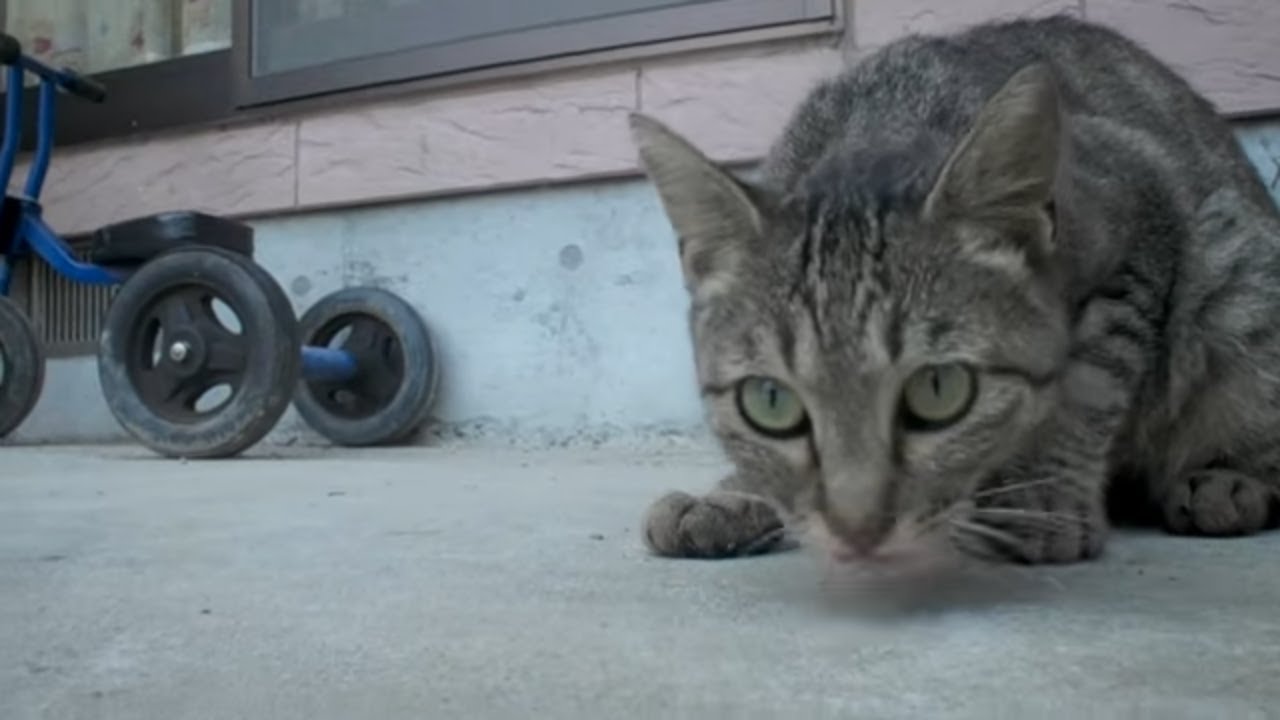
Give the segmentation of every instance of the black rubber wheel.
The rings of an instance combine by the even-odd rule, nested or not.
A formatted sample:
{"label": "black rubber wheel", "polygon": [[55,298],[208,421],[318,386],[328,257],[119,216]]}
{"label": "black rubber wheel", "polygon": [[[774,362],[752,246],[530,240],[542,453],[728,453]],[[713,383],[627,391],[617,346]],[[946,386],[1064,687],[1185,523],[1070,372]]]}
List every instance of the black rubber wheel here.
{"label": "black rubber wheel", "polygon": [[0,438],[5,437],[22,423],[36,405],[42,390],[45,371],[45,359],[42,346],[32,324],[26,316],[8,297],[0,296]]}
{"label": "black rubber wheel", "polygon": [[213,247],[186,247],[170,251],[145,264],[121,287],[109,309],[99,344],[99,377],[108,406],[126,431],[153,451],[169,457],[210,458],[234,456],[263,439],[286,410],[300,371],[298,327],[290,302],[276,281],[250,258]]}
{"label": "black rubber wheel", "polygon": [[394,294],[378,288],[359,287],[340,290],[321,299],[303,314],[299,324],[303,345],[345,349],[354,355],[359,369],[357,376],[348,381],[299,381],[294,398],[295,407],[306,422],[327,439],[342,446],[373,446],[403,441],[425,422],[435,398],[439,372],[433,343],[425,323],[411,305]]}

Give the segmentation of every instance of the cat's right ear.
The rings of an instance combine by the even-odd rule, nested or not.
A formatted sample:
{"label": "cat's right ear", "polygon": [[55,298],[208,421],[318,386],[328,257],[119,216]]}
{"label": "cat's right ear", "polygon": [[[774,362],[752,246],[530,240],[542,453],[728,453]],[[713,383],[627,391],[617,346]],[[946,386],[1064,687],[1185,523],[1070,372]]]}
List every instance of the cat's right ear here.
{"label": "cat's right ear", "polygon": [[686,286],[695,293],[721,288],[730,281],[753,240],[760,237],[762,229],[761,213],[742,184],[689,143],[660,122],[639,113],[630,115],[630,125],[643,167],[656,187],[666,213],[678,237]]}
{"label": "cat's right ear", "polygon": [[926,203],[926,213],[937,216],[1040,219],[1053,197],[1054,184],[1059,173],[1063,130],[1063,120],[1055,75],[1045,63],[1036,63],[1017,71],[981,110],[972,128],[946,163]]}

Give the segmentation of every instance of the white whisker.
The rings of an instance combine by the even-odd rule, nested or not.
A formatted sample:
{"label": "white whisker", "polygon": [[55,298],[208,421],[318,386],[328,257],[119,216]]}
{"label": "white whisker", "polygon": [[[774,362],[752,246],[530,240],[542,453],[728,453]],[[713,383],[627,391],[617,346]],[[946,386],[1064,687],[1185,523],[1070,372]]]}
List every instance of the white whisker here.
{"label": "white whisker", "polygon": [[1021,546],[1022,541],[1013,534],[978,523],[953,517],[951,524],[953,528],[976,536],[980,536],[1002,544],[1016,548]]}
{"label": "white whisker", "polygon": [[1043,479],[1032,480],[994,487],[979,491],[973,494],[973,499],[986,498],[1050,484],[1057,482],[1055,478],[1041,478]]}
{"label": "white whisker", "polygon": [[1022,509],[1018,508],[978,507],[971,512],[974,517],[1001,518],[1030,521],[1049,527],[1068,527],[1081,524],[1083,520],[1077,516],[1063,513]]}

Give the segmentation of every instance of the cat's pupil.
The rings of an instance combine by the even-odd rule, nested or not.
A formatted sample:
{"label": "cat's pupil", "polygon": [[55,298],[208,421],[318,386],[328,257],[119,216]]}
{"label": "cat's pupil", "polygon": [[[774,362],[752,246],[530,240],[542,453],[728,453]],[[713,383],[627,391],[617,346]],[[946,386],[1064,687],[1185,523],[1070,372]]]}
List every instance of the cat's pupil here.
{"label": "cat's pupil", "polygon": [[930,372],[931,386],[934,394],[937,398],[941,396],[941,380],[940,378],[941,372],[934,370]]}
{"label": "cat's pupil", "polygon": [[777,410],[778,402],[778,390],[776,386],[770,384],[767,388],[768,399],[770,407]]}

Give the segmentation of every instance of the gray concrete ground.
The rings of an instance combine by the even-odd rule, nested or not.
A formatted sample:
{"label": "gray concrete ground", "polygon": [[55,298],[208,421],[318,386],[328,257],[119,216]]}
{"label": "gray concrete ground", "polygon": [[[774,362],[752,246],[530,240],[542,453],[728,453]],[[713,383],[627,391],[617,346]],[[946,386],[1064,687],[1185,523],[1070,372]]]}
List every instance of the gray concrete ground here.
{"label": "gray concrete ground", "polygon": [[228,462],[180,464],[151,458],[140,449],[110,448],[0,448],[0,718],[160,718],[410,718],[851,717],[858,718],[1115,717],[1280,718],[1280,535],[1240,541],[1191,541],[1141,534],[1117,538],[1105,563],[993,577],[895,613],[879,602],[824,590],[817,562],[803,552],[725,563],[670,562],[647,557],[637,541],[636,522],[646,502],[664,487],[704,488],[718,472],[715,458],[693,452],[426,450],[315,452]]}

